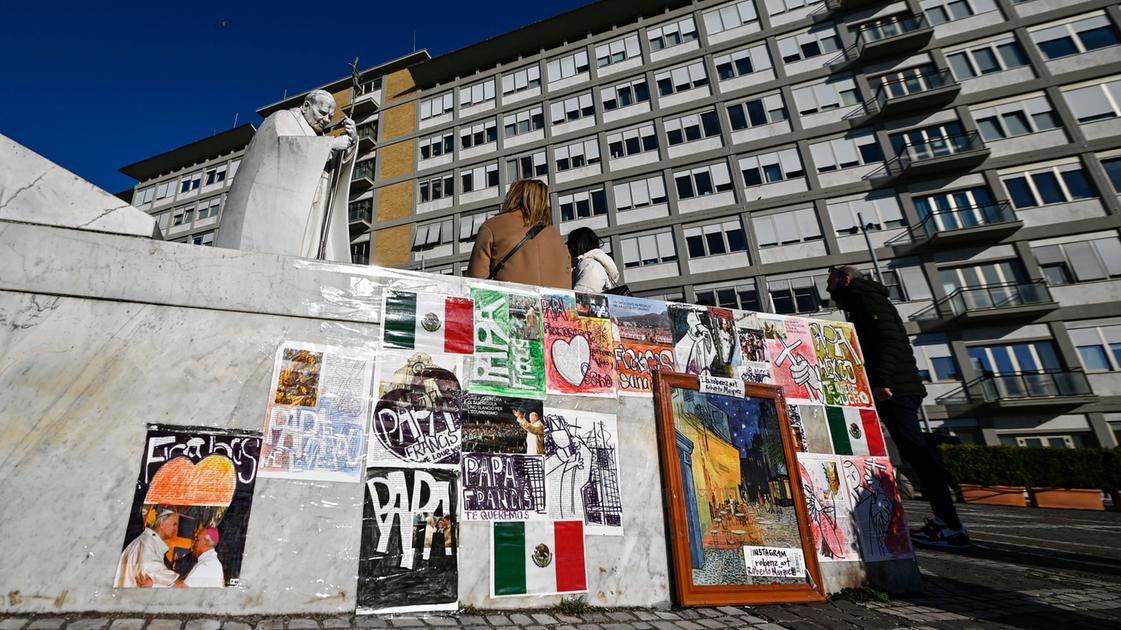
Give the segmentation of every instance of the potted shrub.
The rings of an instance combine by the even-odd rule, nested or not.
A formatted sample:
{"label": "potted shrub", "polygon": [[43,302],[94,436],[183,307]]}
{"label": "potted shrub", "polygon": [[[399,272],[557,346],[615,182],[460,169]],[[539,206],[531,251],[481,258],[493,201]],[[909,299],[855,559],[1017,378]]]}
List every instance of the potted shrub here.
{"label": "potted shrub", "polygon": [[941,449],[942,458],[951,480],[959,486],[965,503],[1022,507],[1026,506],[1025,489],[1027,482],[1027,473],[1023,465],[1022,448],[1004,446],[958,445],[943,445]]}
{"label": "potted shrub", "polygon": [[1047,448],[1043,449],[1028,449],[1030,460],[1028,468],[1030,483],[1029,493],[1032,505],[1039,508],[1104,510],[1100,487],[1107,485],[1104,467],[1103,450],[1090,448],[1068,449]]}

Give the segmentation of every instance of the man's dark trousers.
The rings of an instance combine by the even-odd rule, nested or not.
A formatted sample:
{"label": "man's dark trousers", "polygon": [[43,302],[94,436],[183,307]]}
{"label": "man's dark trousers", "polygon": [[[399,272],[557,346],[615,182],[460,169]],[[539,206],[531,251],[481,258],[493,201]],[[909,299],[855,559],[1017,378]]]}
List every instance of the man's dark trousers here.
{"label": "man's dark trousers", "polygon": [[944,468],[920,428],[919,417],[922,398],[915,396],[894,396],[887,400],[877,402],[877,410],[881,420],[888,429],[902,457],[918,474],[924,496],[930,501],[934,515],[952,529],[960,529],[961,525],[948,484]]}

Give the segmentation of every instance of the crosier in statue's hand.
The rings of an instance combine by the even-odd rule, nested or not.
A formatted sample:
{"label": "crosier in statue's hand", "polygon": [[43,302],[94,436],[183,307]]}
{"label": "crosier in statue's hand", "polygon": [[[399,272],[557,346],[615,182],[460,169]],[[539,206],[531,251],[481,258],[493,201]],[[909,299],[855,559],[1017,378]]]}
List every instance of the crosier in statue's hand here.
{"label": "crosier in statue's hand", "polygon": [[349,118],[345,118],[343,122],[343,127],[345,134],[335,138],[331,149],[338,151],[343,151],[347,150],[353,146],[358,142],[358,137],[355,124],[353,120]]}

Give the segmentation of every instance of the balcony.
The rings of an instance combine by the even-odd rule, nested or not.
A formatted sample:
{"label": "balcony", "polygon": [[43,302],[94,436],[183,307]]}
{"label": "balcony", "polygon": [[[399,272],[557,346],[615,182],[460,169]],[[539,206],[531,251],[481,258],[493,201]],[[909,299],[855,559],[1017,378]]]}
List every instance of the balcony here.
{"label": "balcony", "polygon": [[935,32],[924,14],[917,15],[903,15],[877,20],[860,28],[856,35],[854,45],[844,51],[844,65],[856,61],[868,62],[890,57],[903,57],[927,45]]}
{"label": "balcony", "polygon": [[[1018,231],[1024,224],[1017,217],[1008,202],[1003,202],[936,211],[929,214],[909,232],[913,244],[932,246],[956,246],[978,243],[991,243],[999,241]],[[905,245],[909,243],[893,243],[893,245]]]}
{"label": "balcony", "polygon": [[1066,370],[1058,370],[1032,373],[1002,374],[988,374],[965,385],[964,392],[969,402],[1001,408],[1014,408],[1045,405],[1054,406],[1075,406],[1092,402],[1097,399],[1086,376],[1082,371]]}
{"label": "balcony", "polygon": [[919,74],[883,83],[877,89],[874,96],[875,108],[882,116],[892,116],[924,110],[932,110],[943,107],[953,101],[960,92],[961,87],[948,68],[937,72]]}
{"label": "balcony", "polygon": [[377,112],[380,107],[377,98],[379,90],[367,89],[352,91],[353,117],[364,117]]}
{"label": "balcony", "polygon": [[356,202],[352,204],[348,211],[348,221],[352,230],[362,226],[369,227],[372,223],[372,205],[365,201],[363,202]]}
{"label": "balcony", "polygon": [[990,152],[977,130],[963,134],[946,136],[937,136],[917,142],[907,143],[900,149],[894,165],[895,175],[922,176],[945,174],[952,171],[965,171],[980,165],[989,157]]}
{"label": "balcony", "polygon": [[373,187],[374,181],[374,163],[372,159],[355,165],[353,172],[350,186],[350,190],[352,194],[364,191]]}
{"label": "balcony", "polygon": [[363,153],[375,148],[377,140],[378,126],[376,120],[375,122],[358,127],[357,131],[359,139],[359,152]]}
{"label": "balcony", "polygon": [[1053,299],[1046,283],[1042,280],[1025,282],[959,288],[935,304],[935,311],[942,319],[952,319],[962,322],[990,322],[1002,320],[1033,318],[1056,310],[1060,306]]}
{"label": "balcony", "polygon": [[882,0],[826,0],[825,4],[827,11],[836,13],[847,12],[862,8],[868,7],[879,4],[883,4]]}

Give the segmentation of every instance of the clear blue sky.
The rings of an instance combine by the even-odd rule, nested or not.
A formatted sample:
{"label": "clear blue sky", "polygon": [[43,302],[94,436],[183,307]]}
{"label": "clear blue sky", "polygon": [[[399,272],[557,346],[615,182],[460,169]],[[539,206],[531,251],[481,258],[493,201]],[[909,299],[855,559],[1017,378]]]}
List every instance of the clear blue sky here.
{"label": "clear blue sky", "polygon": [[553,0],[542,2],[428,0],[424,2],[175,2],[95,2],[27,0],[6,3],[0,25],[0,132],[113,193],[131,187],[134,181],[116,171],[120,167],[231,127],[238,113],[239,123],[260,121],[254,110],[289,93],[302,91],[349,74],[347,64],[357,56],[365,68],[412,52],[414,29],[417,49],[427,48],[433,57],[586,4],[591,0]]}

